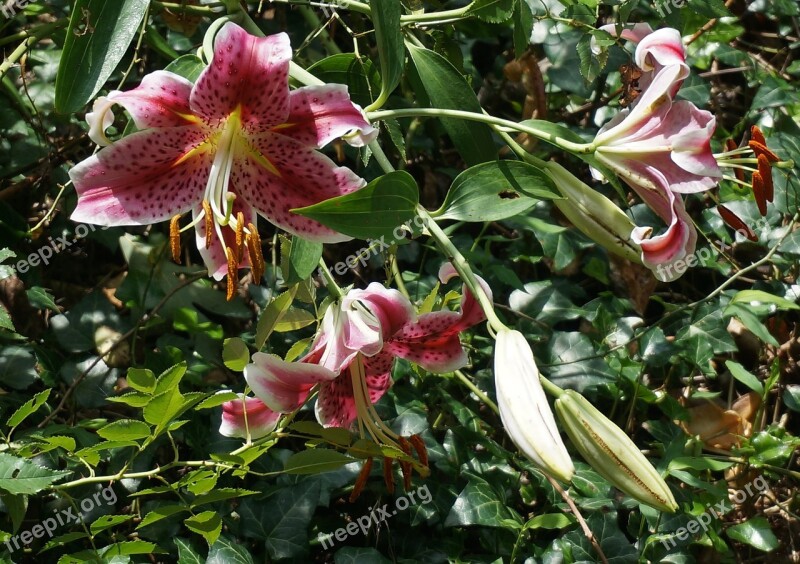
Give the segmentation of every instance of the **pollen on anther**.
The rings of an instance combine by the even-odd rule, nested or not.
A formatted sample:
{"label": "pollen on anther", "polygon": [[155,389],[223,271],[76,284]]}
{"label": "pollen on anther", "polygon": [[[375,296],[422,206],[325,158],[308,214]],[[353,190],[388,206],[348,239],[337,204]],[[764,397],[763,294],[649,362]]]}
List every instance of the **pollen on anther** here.
{"label": "pollen on anther", "polygon": [[234,251],[231,247],[226,247],[226,254],[228,270],[227,281],[227,292],[226,297],[227,301],[231,301],[233,299],[238,283],[238,262],[236,259]]}
{"label": "pollen on anther", "polygon": [[237,222],[235,235],[237,260],[240,263],[243,257],[244,245],[244,217],[243,212],[237,212],[236,223]]}
{"label": "pollen on anther", "polygon": [[383,469],[384,479],[388,493],[393,495],[395,488],[394,477],[392,471],[392,467],[393,459],[388,457],[384,457],[383,464]]}
{"label": "pollen on anther", "polygon": [[180,243],[180,229],[179,222],[181,215],[177,214],[170,220],[170,246],[172,257],[174,262],[180,264],[180,256],[181,252]]}
{"label": "pollen on anther", "polygon": [[355,483],[349,499],[351,503],[355,502],[363,490],[370,475],[373,463],[373,458],[367,458],[359,474]]}
{"label": "pollen on anther", "polygon": [[208,250],[211,246],[213,226],[213,219],[211,206],[208,200],[203,199],[202,204],[204,212],[205,226],[205,246]]}
{"label": "pollen on anther", "polygon": [[765,193],[765,197],[767,201],[772,202],[774,199],[774,186],[772,176],[772,170],[770,162],[766,155],[760,154],[757,159],[758,165],[758,171],[764,183]]}
{"label": "pollen on anther", "polygon": [[752,180],[752,186],[754,197],[761,215],[765,217],[767,209],[767,200],[766,196],[765,183],[760,173],[757,171],[753,173]]}
{"label": "pollen on anther", "polygon": [[751,241],[756,242],[758,238],[749,226],[746,225],[742,219],[723,205],[718,205],[717,209],[723,221],[737,231],[745,236]]}

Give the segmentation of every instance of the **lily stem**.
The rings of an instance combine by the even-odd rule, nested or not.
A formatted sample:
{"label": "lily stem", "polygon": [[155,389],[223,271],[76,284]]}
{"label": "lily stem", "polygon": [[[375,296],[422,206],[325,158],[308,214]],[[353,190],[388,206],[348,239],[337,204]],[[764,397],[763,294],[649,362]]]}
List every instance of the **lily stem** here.
{"label": "lily stem", "polygon": [[497,414],[499,414],[499,409],[495,402],[494,402],[481,390],[460,370],[455,370],[454,372],[457,378],[471,391],[485,404]]}

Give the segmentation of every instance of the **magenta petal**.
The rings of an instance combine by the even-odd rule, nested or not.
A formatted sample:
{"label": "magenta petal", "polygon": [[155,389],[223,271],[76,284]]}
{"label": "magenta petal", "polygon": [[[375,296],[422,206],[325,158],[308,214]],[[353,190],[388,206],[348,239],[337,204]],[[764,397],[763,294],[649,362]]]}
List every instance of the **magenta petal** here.
{"label": "magenta petal", "polygon": [[[408,340],[401,338],[394,339],[388,343],[385,349],[395,355],[414,363],[431,372],[438,373],[450,372],[463,367],[468,363],[468,358],[460,342],[458,333],[438,335],[436,330],[428,330],[432,337]],[[427,324],[437,325],[444,316],[436,315],[453,312],[437,312],[420,317],[418,324],[424,331]]]}
{"label": "magenta petal", "polygon": [[[465,284],[462,288],[461,311],[461,318],[457,324],[451,328],[451,331],[463,331],[485,320],[485,313],[478,302],[466,286]],[[443,264],[440,268],[438,276],[442,283],[446,283],[455,276],[457,276],[457,272],[450,262]],[[492,301],[493,297],[491,288],[481,277],[476,275],[475,277],[490,302]]]}
{"label": "magenta petal", "polygon": [[107,96],[108,100],[124,107],[131,115],[138,129],[177,126],[191,124],[193,116],[189,104],[190,94],[193,86],[191,82],[180,76],[167,71],[156,71],[145,76],[139,86],[131,90],[123,92],[113,91]]}
{"label": "magenta petal", "polygon": [[239,399],[228,401],[222,405],[222,418],[219,431],[221,435],[229,437],[246,438],[249,429],[250,438],[255,440],[271,433],[276,427],[281,414],[271,410],[258,398],[245,397],[239,393]]}
{"label": "magenta petal", "polygon": [[394,334],[407,323],[416,317],[413,307],[409,300],[398,290],[385,288],[381,283],[373,282],[364,290],[355,289],[350,291],[343,299],[343,307],[350,307],[355,300],[364,303],[372,313],[379,321],[383,336],[389,337]]}
{"label": "magenta petal", "polygon": [[[317,419],[323,426],[349,428],[357,417],[357,412],[352,384],[352,377],[348,367],[334,381],[323,384],[320,389],[315,408]],[[393,360],[391,355],[384,352],[374,357],[364,359],[365,372],[365,379],[370,402],[375,403],[382,397],[392,384],[390,373]]]}
{"label": "magenta petal", "polygon": [[213,58],[210,65],[202,72],[191,94],[191,106],[194,112],[210,122],[226,119],[240,106],[242,123],[260,131],[285,122],[289,109],[288,70],[292,54],[288,36],[282,33],[263,38],[256,37],[247,33],[239,25],[229,22],[224,25],[215,38]]}
{"label": "magenta petal", "polygon": [[637,65],[645,71],[670,65],[685,65],[686,56],[680,33],[674,28],[662,28],[642,37],[637,46],[635,57]]}
{"label": "magenta petal", "polygon": [[318,86],[309,86],[297,89],[290,93],[290,111],[287,123],[278,127],[278,132],[297,140],[308,146],[323,147],[335,139],[342,137],[351,132],[359,132],[351,138],[349,135],[346,140],[356,146],[362,146],[375,138],[379,132],[365,119],[362,110],[351,101],[345,85],[330,84]]}
{"label": "magenta petal", "polygon": [[205,131],[192,126],[173,128],[154,128],[129,135],[72,168],[69,173],[79,197],[78,204],[71,217],[73,221],[111,226],[149,224],[167,220],[177,214],[187,212],[201,199],[206,185],[213,155],[201,151],[183,161],[184,156],[205,140]]}
{"label": "magenta petal", "polygon": [[315,384],[332,380],[336,377],[334,373],[317,365],[299,362],[291,363],[285,361],[276,356],[258,352],[253,355],[252,362],[245,367],[244,372],[245,379],[255,395],[265,403],[270,409],[280,412],[289,412],[301,406],[306,400],[309,392]]}
{"label": "magenta petal", "polygon": [[[309,206],[337,196],[347,194],[365,186],[366,182],[348,168],[338,167],[328,157],[285,136],[272,133],[263,133],[249,138],[254,153],[236,159],[230,179],[237,192],[264,217],[282,229],[308,240],[328,243],[339,242],[352,239],[326,227],[315,221],[291,212],[291,209]],[[268,159],[273,169],[261,163]],[[279,176],[273,171],[278,170]]]}

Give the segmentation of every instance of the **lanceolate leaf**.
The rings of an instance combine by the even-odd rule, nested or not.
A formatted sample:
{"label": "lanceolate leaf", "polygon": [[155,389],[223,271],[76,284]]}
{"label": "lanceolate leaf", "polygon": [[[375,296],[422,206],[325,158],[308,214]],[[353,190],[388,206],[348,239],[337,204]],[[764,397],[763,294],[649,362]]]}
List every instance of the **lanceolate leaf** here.
{"label": "lanceolate leaf", "polygon": [[60,112],[66,113],[78,111],[88,103],[102,87],[120,62],[137,31],[149,4],[149,0],[117,0],[110,2],[103,0],[77,0],[74,5],[56,80],[55,107]]}
{"label": "lanceolate leaf", "polygon": [[[447,59],[435,52],[408,44],[408,49],[424,88],[433,107],[482,113],[482,109],[473,91],[464,78]],[[450,118],[441,118],[441,122],[465,162],[470,166],[495,159],[496,152],[490,128],[485,124]]]}
{"label": "lanceolate leaf", "polygon": [[561,197],[550,179],[542,171],[531,165],[516,161],[498,161],[478,165],[463,172],[454,181],[439,212],[441,219],[453,219],[465,221],[495,221],[516,215],[529,209],[542,198],[552,199]]}
{"label": "lanceolate leaf", "polygon": [[371,238],[390,237],[393,229],[413,217],[418,201],[418,189],[415,181],[411,175],[402,171],[396,171],[385,175],[371,182],[364,188],[355,192],[328,200],[312,206],[291,210],[295,213],[314,219],[335,230],[350,236],[363,239]]}
{"label": "lanceolate leaf", "polygon": [[402,6],[398,0],[372,0],[370,4],[373,23],[378,46],[378,51],[381,68],[382,85],[380,95],[374,106],[381,107],[390,94],[399,84],[404,65],[404,54],[403,37],[401,32],[400,21]]}

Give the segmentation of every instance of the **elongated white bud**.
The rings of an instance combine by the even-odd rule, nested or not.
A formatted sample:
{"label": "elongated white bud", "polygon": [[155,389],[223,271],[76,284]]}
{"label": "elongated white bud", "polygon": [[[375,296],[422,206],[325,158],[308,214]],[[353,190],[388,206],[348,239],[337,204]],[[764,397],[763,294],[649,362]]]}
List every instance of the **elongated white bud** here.
{"label": "elongated white bud", "polygon": [[574,472],[574,466],[561,438],[555,420],[540,382],[539,375],[530,347],[522,334],[514,330],[504,330],[497,333],[494,365],[496,392],[501,418],[508,434],[516,446],[533,462],[547,473],[560,480],[570,481]]}
{"label": "elongated white bud", "polygon": [[590,465],[610,483],[628,495],[643,503],[666,512],[674,512],[678,506],[667,484],[626,433],[599,411],[581,395],[573,390],[566,390],[555,402],[556,412],[572,443]]}

